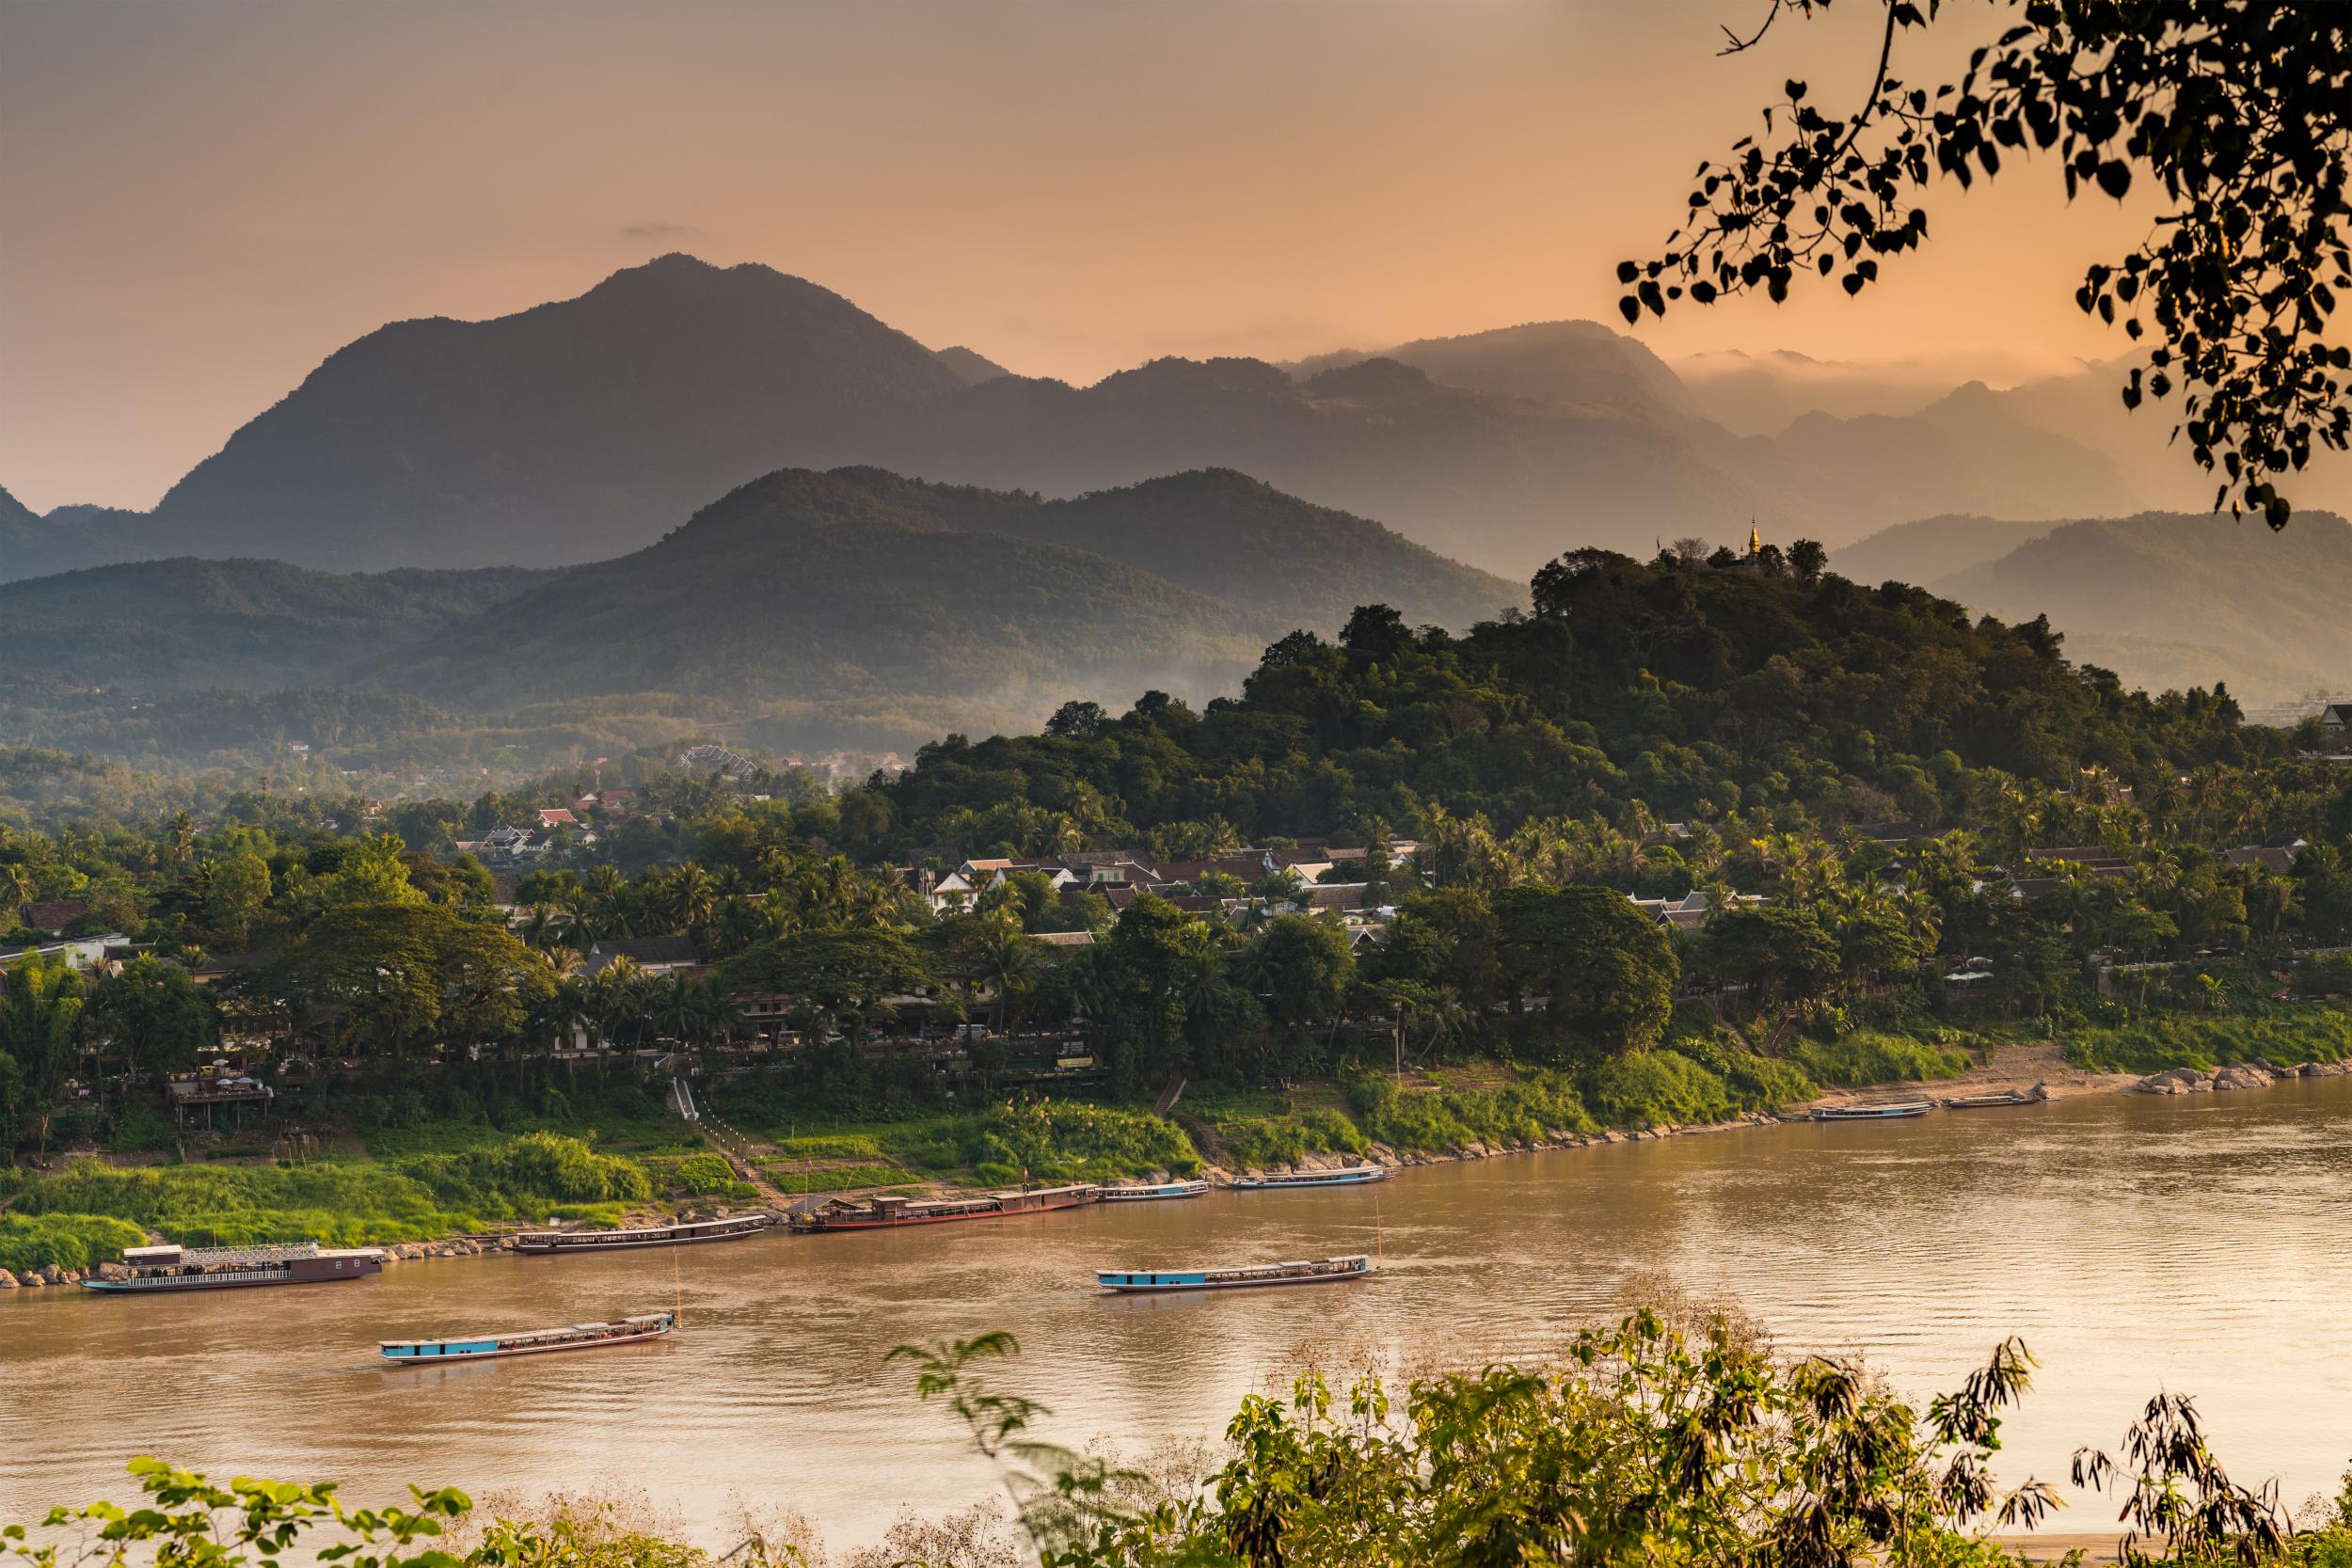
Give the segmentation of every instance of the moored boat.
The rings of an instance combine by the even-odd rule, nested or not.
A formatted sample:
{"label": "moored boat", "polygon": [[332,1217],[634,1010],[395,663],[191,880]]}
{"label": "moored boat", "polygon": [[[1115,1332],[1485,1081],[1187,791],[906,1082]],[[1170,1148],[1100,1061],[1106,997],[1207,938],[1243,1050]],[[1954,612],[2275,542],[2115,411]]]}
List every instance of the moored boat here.
{"label": "moored boat", "polygon": [[871,1229],[991,1219],[1056,1211],[1096,1202],[1101,1189],[1090,1182],[1061,1186],[1001,1192],[968,1199],[921,1199],[899,1196],[883,1196],[862,1200],[834,1198],[815,1207],[793,1212],[787,1218],[792,1230],[804,1233]]}
{"label": "moored boat", "polygon": [[1945,1098],[1942,1102],[1947,1109],[1959,1110],[2020,1106],[2036,1102],[2032,1096],[2015,1090],[1977,1095]]}
{"label": "moored boat", "polygon": [[1212,1189],[1206,1180],[1190,1180],[1153,1184],[1124,1184],[1104,1186],[1096,1196],[1099,1202],[1133,1202],[1181,1199],[1203,1196]]}
{"label": "moored boat", "polygon": [[118,1278],[85,1278],[84,1289],[107,1293],[167,1293],[176,1291],[336,1282],[380,1274],[386,1254],[378,1248],[324,1249],[314,1242],[223,1248],[187,1248],[172,1243],[125,1249],[121,1261],[126,1274]]}
{"label": "moored boat", "polygon": [[1360,1184],[1384,1180],[1391,1175],[1389,1167],[1377,1164],[1330,1170],[1312,1170],[1275,1173],[1255,1177],[1234,1178],[1229,1185],[1237,1190],[1264,1190],[1327,1187]]}
{"label": "moored boat", "polygon": [[632,1316],[613,1323],[593,1323],[519,1333],[483,1335],[449,1338],[379,1342],[379,1359],[389,1365],[448,1364],[452,1362],[603,1347],[661,1338],[676,1329],[676,1315],[674,1310]]}
{"label": "moored boat", "polygon": [[1922,1117],[1933,1108],[1933,1102],[1924,1101],[1879,1105],[1860,1105],[1815,1108],[1810,1115],[1814,1121],[1881,1120]]}
{"label": "moored boat", "polygon": [[1318,1259],[1184,1270],[1098,1270],[1097,1282],[1103,1290],[1116,1293],[1143,1293],[1266,1287],[1338,1282],[1367,1277],[1378,1267],[1368,1255],[1350,1255]]}
{"label": "moored boat", "polygon": [[598,1252],[644,1247],[740,1240],[773,1227],[779,1221],[774,1213],[762,1212],[716,1219],[678,1222],[662,1226],[600,1230],[590,1229],[523,1232],[514,1239],[515,1251],[536,1254]]}

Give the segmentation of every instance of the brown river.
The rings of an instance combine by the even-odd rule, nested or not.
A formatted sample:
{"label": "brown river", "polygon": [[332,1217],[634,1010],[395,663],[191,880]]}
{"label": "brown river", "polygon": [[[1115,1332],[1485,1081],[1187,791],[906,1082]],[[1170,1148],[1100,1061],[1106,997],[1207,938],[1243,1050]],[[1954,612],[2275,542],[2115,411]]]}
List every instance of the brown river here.
{"label": "brown river", "polygon": [[[915,1404],[893,1344],[1006,1327],[1025,1347],[1001,1381],[1052,1407],[1047,1433],[1073,1442],[1214,1435],[1237,1401],[1317,1339],[1378,1349],[1407,1364],[1534,1353],[1623,1304],[1633,1280],[1657,1274],[1745,1307],[1788,1350],[1862,1353],[1919,1397],[1956,1384],[2007,1333],[2020,1333],[2044,1364],[1998,1472],[2059,1480],[2075,1445],[2114,1446],[2137,1407],[2160,1386],[2195,1393],[2224,1460],[2242,1481],[2276,1475],[2290,1506],[2331,1483],[2352,1459],[2352,1078],[2169,1100],[2118,1094],[1890,1124],[1767,1128],[1413,1169],[1370,1189],[1235,1195],[885,1234],[788,1237],[614,1258],[489,1258],[405,1264],[356,1284],[151,1300],[49,1290],[0,1294],[0,1522],[35,1519],[49,1504],[127,1495],[123,1460],[146,1452],[207,1471],[341,1481],[355,1501],[393,1501],[410,1481],[523,1497],[618,1483],[682,1514],[696,1536],[716,1540],[740,1501],[804,1513],[835,1546],[874,1540],[904,1504],[941,1513],[986,1494],[990,1481],[942,1412]],[[442,1369],[379,1369],[376,1339],[556,1325],[675,1304],[687,1327],[669,1342]],[[1376,1251],[1382,1273],[1361,1283],[1181,1297],[1104,1299],[1090,1288],[1093,1268],[1288,1258]],[[2059,1513],[2054,1528],[2096,1529],[2112,1513],[2093,1498]]]}

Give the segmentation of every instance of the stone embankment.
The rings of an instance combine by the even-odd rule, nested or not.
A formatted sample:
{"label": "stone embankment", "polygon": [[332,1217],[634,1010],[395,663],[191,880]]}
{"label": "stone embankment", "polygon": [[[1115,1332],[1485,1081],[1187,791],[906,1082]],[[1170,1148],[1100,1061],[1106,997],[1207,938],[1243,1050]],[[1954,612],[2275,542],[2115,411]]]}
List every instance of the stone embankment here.
{"label": "stone embankment", "polygon": [[2254,1063],[2229,1064],[2212,1071],[2183,1066],[2141,1078],[2133,1087],[2137,1092],[2161,1095],[2170,1095],[2261,1088],[2290,1079],[2352,1075],[2352,1062],[2325,1063],[2313,1062],[2281,1068]]}

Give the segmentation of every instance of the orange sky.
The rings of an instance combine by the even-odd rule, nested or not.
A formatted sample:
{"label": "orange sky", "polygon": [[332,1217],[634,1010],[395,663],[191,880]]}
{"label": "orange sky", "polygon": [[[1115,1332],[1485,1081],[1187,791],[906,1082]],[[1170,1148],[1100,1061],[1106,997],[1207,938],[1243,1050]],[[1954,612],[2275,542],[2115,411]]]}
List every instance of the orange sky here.
{"label": "orange sky", "polygon": [[[493,315],[580,292],[613,268],[677,248],[721,262],[759,261],[823,283],[933,345],[963,341],[1016,370],[1085,381],[1158,353],[1295,355],[1560,316],[1614,319],[1613,262],[1663,238],[1698,161],[1743,133],[1783,75],[1804,75],[1830,104],[1859,92],[1882,11],[1857,0],[1737,61],[1714,58],[1719,23],[1747,24],[1763,0],[0,0],[0,482],[37,510],[72,499],[142,506],[342,343],[392,318]],[[2135,240],[2143,226],[2099,199],[2068,210],[2050,165],[2013,166],[1996,188],[1936,193],[1934,245],[1858,303],[1824,289],[1777,310],[1762,303],[1679,314],[1642,334],[1662,353],[1789,346],[1826,357],[1950,356],[1966,365],[2120,352],[2070,301],[2082,264]]]}

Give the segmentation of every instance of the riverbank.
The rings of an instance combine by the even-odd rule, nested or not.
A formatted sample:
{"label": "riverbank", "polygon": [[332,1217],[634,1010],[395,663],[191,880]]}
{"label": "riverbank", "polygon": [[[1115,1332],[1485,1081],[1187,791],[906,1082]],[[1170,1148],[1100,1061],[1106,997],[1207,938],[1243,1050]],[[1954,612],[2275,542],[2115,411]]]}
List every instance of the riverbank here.
{"label": "riverbank", "polygon": [[[1067,1098],[927,1110],[893,1120],[773,1126],[778,1112],[755,1101],[715,1106],[701,1125],[624,1120],[612,1146],[588,1122],[574,1136],[539,1131],[509,1133],[477,1123],[429,1124],[369,1138],[384,1151],[315,1161],[171,1165],[86,1157],[56,1174],[1,1173],[0,1219],[0,1271],[21,1285],[69,1282],[147,1238],[213,1245],[312,1237],[335,1244],[388,1245],[411,1258],[465,1256],[499,1246],[514,1231],[555,1222],[610,1227],[843,1194],[964,1192],[1022,1184],[1205,1176],[1216,1181],[1284,1168],[1323,1169],[1368,1161],[1401,1167],[1486,1159],[1501,1153],[1651,1140],[1801,1119],[1816,1109],[2001,1093],[2059,1099],[2146,1088],[2153,1093],[2226,1092],[2263,1086],[2287,1069],[2315,1076],[2345,1070],[2352,1012],[2303,1006],[2239,1014],[2169,1016],[2076,1032],[2064,1041],[1933,1024],[1800,1039],[1768,1058],[1735,1030],[1696,1019],[1656,1051],[1568,1072],[1478,1060],[1268,1089],[1200,1089],[1155,1109]],[[2116,1061],[2179,1063],[2152,1073],[2122,1069]]]}

